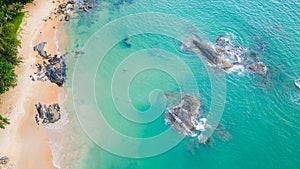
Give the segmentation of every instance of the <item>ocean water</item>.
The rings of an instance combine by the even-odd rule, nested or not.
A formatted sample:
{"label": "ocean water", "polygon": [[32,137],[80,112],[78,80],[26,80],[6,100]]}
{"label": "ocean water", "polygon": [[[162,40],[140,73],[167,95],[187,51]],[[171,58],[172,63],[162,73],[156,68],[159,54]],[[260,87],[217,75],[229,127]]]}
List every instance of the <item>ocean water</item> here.
{"label": "ocean water", "polygon": [[[69,93],[67,107],[69,120],[66,137],[69,141],[68,149],[71,155],[66,156],[65,162],[61,162],[62,167],[93,169],[130,168],[179,168],[290,168],[300,168],[300,91],[292,82],[300,76],[300,2],[295,0],[287,1],[244,1],[240,0],[220,1],[165,1],[127,0],[111,1],[89,0],[94,7],[89,13],[80,12],[67,27],[70,38],[68,66],[69,65],[67,89]],[[260,60],[268,66],[269,73],[265,76],[246,72],[225,74],[221,71],[210,69],[203,58],[180,50],[181,43],[192,34],[196,34],[212,44],[221,35],[228,36],[234,44],[242,46],[257,53]],[[207,145],[196,144],[195,139],[188,138],[181,140],[177,134],[164,124],[163,115],[164,109],[174,103],[172,99],[164,97],[164,93],[188,93],[200,99],[205,115],[221,111],[220,122],[224,127],[212,135],[211,143]],[[76,50],[82,52],[79,57],[75,55]],[[147,138],[135,140],[130,138]]]}

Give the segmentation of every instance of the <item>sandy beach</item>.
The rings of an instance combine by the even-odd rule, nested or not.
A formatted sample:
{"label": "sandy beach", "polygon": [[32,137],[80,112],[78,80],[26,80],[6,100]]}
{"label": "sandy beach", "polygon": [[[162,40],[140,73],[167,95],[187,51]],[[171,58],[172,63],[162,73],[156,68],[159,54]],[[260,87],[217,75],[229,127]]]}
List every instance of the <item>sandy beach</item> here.
{"label": "sandy beach", "polygon": [[47,105],[55,103],[58,103],[58,98],[64,91],[63,89],[48,81],[44,82],[37,81],[33,82],[29,76],[34,74],[36,70],[35,64],[41,62],[41,58],[33,51],[33,47],[39,43],[45,41],[47,44],[44,49],[52,55],[56,54],[56,44],[54,39],[55,33],[59,42],[59,51],[63,52],[65,40],[63,25],[59,20],[60,18],[53,15],[54,10],[59,5],[58,1],[54,3],[49,0],[35,0],[34,2],[25,6],[24,11],[26,13],[19,31],[19,38],[21,42],[21,45],[19,49],[19,55],[22,59],[22,62],[16,70],[18,77],[18,81],[17,86],[0,97],[1,102],[0,107],[0,113],[1,115],[10,119],[11,124],[7,126],[5,130],[0,130],[0,156],[8,156],[10,159],[10,166],[15,169],[23,168],[30,169],[49,169],[56,168],[53,164],[52,152],[49,145],[49,140],[46,134],[46,127],[42,125],[37,125],[34,117],[37,112],[35,106],[36,103],[40,102]]}

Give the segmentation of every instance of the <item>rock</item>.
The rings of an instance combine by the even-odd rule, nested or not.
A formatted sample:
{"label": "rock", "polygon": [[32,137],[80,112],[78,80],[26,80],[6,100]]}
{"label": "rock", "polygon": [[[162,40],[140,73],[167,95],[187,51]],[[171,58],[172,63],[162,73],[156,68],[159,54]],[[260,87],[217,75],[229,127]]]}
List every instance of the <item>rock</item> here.
{"label": "rock", "polygon": [[226,73],[237,72],[239,71],[241,73],[245,71],[256,73],[262,75],[267,75],[268,69],[266,65],[259,61],[258,54],[252,51],[248,51],[248,49],[244,47],[235,45],[231,43],[230,39],[224,36],[220,36],[216,41],[214,45],[203,41],[198,35],[193,35],[180,46],[181,50],[191,52],[195,54],[201,53],[208,61],[210,67],[221,69],[225,71]]}
{"label": "rock", "polygon": [[201,133],[198,137],[199,144],[200,143],[205,145],[209,145],[211,141],[210,138],[211,137],[203,136]]}
{"label": "rock", "polygon": [[[46,61],[44,59],[43,64],[36,64],[37,70],[38,71],[34,73],[36,77],[36,80],[41,81],[45,81],[50,80],[50,82],[54,83],[60,87],[62,87],[64,84],[66,76],[66,67],[65,60],[64,56],[57,57],[59,56],[55,55],[54,57],[50,58]],[[30,78],[34,79],[33,76]]]}
{"label": "rock", "polygon": [[72,4],[68,4],[66,7],[65,13],[68,13],[72,10],[74,10],[74,6]]}
{"label": "rock", "polygon": [[206,57],[210,63],[211,62],[213,64],[217,64],[221,63],[220,59],[217,52],[216,51],[212,46],[202,41],[199,37],[195,36],[194,36],[192,40],[194,45],[195,45],[197,49],[201,51],[202,55]]}
{"label": "rock", "polygon": [[0,163],[1,165],[5,165],[9,163],[10,159],[6,156],[4,156],[0,158]]}
{"label": "rock", "polygon": [[73,0],[69,0],[68,3],[71,4],[75,4],[75,1]]}
{"label": "rock", "polygon": [[78,57],[79,57],[83,54],[85,53],[81,51],[75,51],[75,56]]}
{"label": "rock", "polygon": [[33,47],[33,50],[38,52],[41,57],[45,59],[48,59],[50,55],[49,56],[45,50],[44,52],[44,46],[48,43],[46,42],[42,42],[37,45]]}
{"label": "rock", "polygon": [[39,120],[37,119],[41,119],[43,124],[53,123],[57,122],[60,118],[61,117],[60,110],[60,106],[57,104],[53,104],[48,106],[44,105],[40,104],[42,103],[37,103],[36,105],[35,103],[36,109],[38,113],[35,117],[35,119],[38,125],[39,125]]}
{"label": "rock", "polygon": [[130,48],[131,46],[131,44],[127,41],[129,40],[128,37],[127,37],[123,39],[123,43],[126,47]]}
{"label": "rock", "polygon": [[233,65],[229,62],[225,60],[223,60],[221,61],[222,65],[223,70],[224,69],[228,69],[232,67]]}
{"label": "rock", "polygon": [[254,62],[256,63],[251,63],[253,64],[249,65],[249,69],[254,72],[262,75],[266,75],[268,70],[267,71],[267,67],[261,62]]}
{"label": "rock", "polygon": [[85,12],[89,12],[87,8],[88,7],[83,7],[83,11]]}
{"label": "rock", "polygon": [[70,15],[68,14],[66,14],[64,18],[65,21],[70,21]]}
{"label": "rock", "polygon": [[46,66],[46,72],[45,74],[52,83],[56,83],[59,87],[62,87],[65,81],[66,73],[66,65],[63,56],[59,57],[56,56],[48,60],[49,64],[47,65]]}
{"label": "rock", "polygon": [[199,118],[199,109],[201,105],[199,101],[194,97],[189,95],[184,95],[175,105],[170,108],[168,108],[165,114],[165,120],[166,124],[168,124],[178,132],[184,136],[196,137],[201,131],[205,131],[206,126],[207,127],[205,118]]}
{"label": "rock", "polygon": [[296,88],[297,86],[300,90],[300,78],[297,78],[299,79],[295,80],[294,84],[296,85]]}

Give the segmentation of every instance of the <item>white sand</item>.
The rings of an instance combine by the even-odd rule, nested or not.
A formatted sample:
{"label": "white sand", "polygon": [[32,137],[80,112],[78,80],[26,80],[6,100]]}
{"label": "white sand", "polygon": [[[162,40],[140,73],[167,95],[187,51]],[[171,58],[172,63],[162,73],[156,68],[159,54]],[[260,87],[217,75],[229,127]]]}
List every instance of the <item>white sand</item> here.
{"label": "white sand", "polygon": [[[32,82],[29,76],[34,74],[35,68],[34,64],[41,61],[41,59],[37,57],[37,53],[33,51],[33,47],[40,42],[44,41],[48,42],[45,48],[48,53],[55,54],[56,50],[56,45],[53,37],[54,37],[55,30],[53,26],[63,31],[63,28],[59,21],[59,18],[55,18],[54,14],[50,14],[59,3],[54,3],[50,0],[35,0],[34,3],[26,5],[24,11],[28,11],[25,16],[19,34],[19,38],[21,41],[21,47],[19,50],[19,54],[23,61],[16,71],[18,75],[18,85],[16,87],[0,97],[1,102],[0,107],[0,114],[10,119],[11,124],[7,126],[5,130],[0,130],[0,156],[8,156],[10,159],[10,163],[14,169],[46,169],[55,168],[52,163],[52,159],[53,159],[49,145],[49,140],[46,134],[46,130],[45,126],[37,126],[34,117],[37,112],[34,105],[38,102],[45,104],[49,104],[58,103],[58,94],[64,92],[62,88],[57,87],[56,85],[49,82]],[[48,18],[51,15],[53,19],[46,22],[42,18]],[[62,41],[64,44],[64,36],[60,35],[58,40]]]}

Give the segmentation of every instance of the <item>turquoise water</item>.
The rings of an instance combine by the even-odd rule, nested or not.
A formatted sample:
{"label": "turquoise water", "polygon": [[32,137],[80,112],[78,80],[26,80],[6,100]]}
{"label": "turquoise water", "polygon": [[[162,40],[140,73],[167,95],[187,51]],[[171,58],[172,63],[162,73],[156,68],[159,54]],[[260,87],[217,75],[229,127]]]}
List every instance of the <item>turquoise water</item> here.
{"label": "turquoise water", "polygon": [[[136,0],[117,5],[114,1],[97,1],[91,2],[96,7],[89,13],[79,13],[78,18],[68,25],[69,33],[73,40],[70,51],[83,50],[84,54],[78,58],[72,55],[69,61],[69,80],[68,87],[73,90],[74,104],[82,108],[75,108],[70,104],[69,115],[72,132],[78,143],[74,143],[73,150],[81,154],[80,158],[75,160],[71,158],[67,165],[73,168],[103,169],[118,168],[223,168],[300,168],[300,90],[294,86],[293,81],[300,76],[300,3],[296,1],[226,1],[156,1]],[[153,146],[146,147],[141,141],[138,145],[129,145],[108,132],[103,132],[104,125],[90,114],[89,106],[96,106],[109,125],[116,131],[130,137],[147,138],[168,131],[168,127],[164,124],[163,116],[150,116],[156,113],[162,113],[164,106],[168,106],[170,101],[162,96],[163,92],[175,92],[182,91],[193,95],[200,99],[205,112],[210,112],[213,100],[211,90],[216,87],[226,92],[226,99],[222,100],[225,105],[221,122],[230,134],[229,138],[224,138],[213,135],[211,145],[207,146],[195,144],[195,140],[185,139],[166,152],[145,158],[137,158],[125,157],[117,153],[112,153],[109,148],[96,145],[98,139],[89,139],[90,131],[80,125],[90,124],[87,128],[98,134],[104,142],[117,148],[125,149],[121,152],[135,152],[139,155],[157,148],[166,146],[167,142],[173,142],[173,135]],[[180,52],[180,44],[179,40],[183,40],[191,34],[195,32],[209,42],[213,42],[221,35],[230,35],[234,43],[245,47],[258,53],[260,59],[269,67],[269,72],[266,78],[255,74],[247,73],[240,74],[234,73],[225,75],[224,86],[212,86],[212,76],[222,78],[222,73],[210,69],[197,56],[187,53]],[[121,17],[144,12],[151,12],[168,14],[183,19],[191,24],[182,24],[169,18],[159,17],[151,13],[151,18],[160,21],[157,27],[147,18],[137,20],[125,19],[124,23],[116,25],[109,24]],[[80,95],[77,86],[86,86],[84,93],[92,93],[92,95]],[[86,120],[80,115],[76,114],[74,110],[86,110]],[[95,104],[90,104],[89,98],[96,99]],[[145,123],[139,123],[135,121],[151,119]],[[101,36],[93,39],[99,29]],[[130,47],[122,40],[127,37]],[[100,54],[108,49],[102,60]],[[89,85],[89,78],[94,79],[93,84]],[[80,79],[76,79],[76,73],[81,75]],[[104,29],[111,30],[102,34]],[[165,36],[169,33],[175,36]]]}

